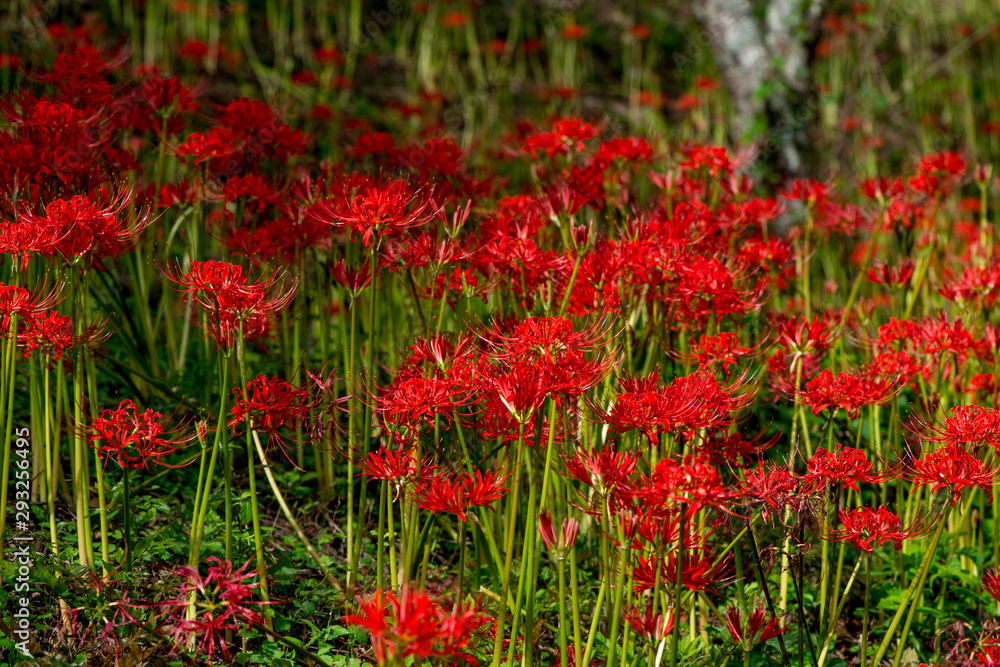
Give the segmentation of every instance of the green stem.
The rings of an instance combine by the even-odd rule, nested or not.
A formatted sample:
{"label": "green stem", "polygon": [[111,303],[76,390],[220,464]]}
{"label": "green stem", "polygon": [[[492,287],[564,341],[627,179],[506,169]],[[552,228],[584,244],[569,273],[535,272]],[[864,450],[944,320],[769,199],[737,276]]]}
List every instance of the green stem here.
{"label": "green stem", "polygon": [[[515,474],[515,478],[512,482],[512,491],[508,494],[507,513],[507,523],[505,535],[505,550],[500,609],[497,618],[497,622],[492,663],[492,667],[499,667],[503,650],[504,624],[510,590],[510,579],[513,556],[517,506],[520,487],[519,476]],[[520,464],[524,448],[524,423],[520,423],[519,428],[519,436],[515,456],[515,468]],[[513,635],[510,642],[514,642]]]}
{"label": "green stem", "polygon": [[133,559],[131,533],[131,517],[132,511],[130,495],[129,474],[129,466],[123,467],[123,526],[125,546],[125,552],[124,567],[126,571],[132,571]]}
{"label": "green stem", "polygon": [[[254,534],[256,569],[259,581],[261,597],[264,602],[270,601],[266,579],[266,570],[264,559],[263,545],[258,498],[256,488],[256,470],[254,450],[252,438],[253,432],[250,413],[246,413],[244,426],[246,433],[246,447],[248,459],[249,491],[250,498],[252,523]],[[242,384],[244,392],[249,391],[247,382],[246,361],[246,342],[243,329],[243,321],[240,320],[239,359]],[[273,627],[273,622],[269,616],[264,619],[269,630]]]}
{"label": "green stem", "polygon": [[686,524],[685,507],[681,504],[678,518],[679,526],[677,552],[673,615],[674,620],[670,656],[670,667],[676,667],[678,659],[679,651],[681,616],[683,584],[683,565]]}
{"label": "green stem", "polygon": [[[377,375],[375,365],[375,351],[377,344],[376,329],[377,301],[377,273],[378,253],[377,249],[372,249],[369,254],[371,277],[371,283],[369,289],[370,298],[369,331],[366,354],[366,364],[369,375],[369,381],[374,383]],[[370,450],[370,443],[373,426],[373,415],[371,401],[366,401],[362,436],[361,459],[366,458]],[[356,536],[353,553],[351,559],[349,580],[356,585],[358,566],[364,537],[363,532]],[[358,526],[363,525],[367,495],[367,484],[362,484],[358,507]]]}
{"label": "green stem", "polygon": [[937,520],[937,527],[932,535],[930,543],[918,567],[917,574],[913,578],[902,599],[891,621],[886,633],[870,664],[878,665],[886,653],[911,599],[918,590],[922,587],[925,576],[934,557],[937,545],[946,523],[942,514]]}

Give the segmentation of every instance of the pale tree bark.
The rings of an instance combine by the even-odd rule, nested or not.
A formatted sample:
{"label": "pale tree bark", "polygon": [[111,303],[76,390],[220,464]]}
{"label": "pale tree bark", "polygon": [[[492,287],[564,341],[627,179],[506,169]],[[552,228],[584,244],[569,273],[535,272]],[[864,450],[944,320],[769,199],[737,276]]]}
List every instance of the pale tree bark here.
{"label": "pale tree bark", "polygon": [[749,0],[693,0],[694,13],[705,33],[724,83],[733,100],[737,121],[734,133],[738,141],[751,141],[755,149],[775,158],[782,169],[793,175],[799,175],[804,171],[803,154],[806,126],[811,114],[805,102],[811,90],[808,64],[810,43],[815,39],[827,0],[769,0],[763,23],[757,20]]}

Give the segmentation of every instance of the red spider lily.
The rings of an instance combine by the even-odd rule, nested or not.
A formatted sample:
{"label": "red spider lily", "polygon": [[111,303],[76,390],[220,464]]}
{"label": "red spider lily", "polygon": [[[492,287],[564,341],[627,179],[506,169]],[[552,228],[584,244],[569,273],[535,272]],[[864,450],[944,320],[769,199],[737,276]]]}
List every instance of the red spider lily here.
{"label": "red spider lily", "polygon": [[971,404],[970,406],[956,406],[951,409],[952,416],[946,418],[942,426],[935,425],[918,418],[917,423],[923,427],[917,429],[920,437],[928,441],[955,445],[970,446],[986,444],[1000,451],[1000,410]]}
{"label": "red spider lily", "polygon": [[507,479],[491,471],[484,474],[477,470],[473,474],[461,473],[449,478],[448,474],[437,474],[420,484],[416,490],[419,507],[435,513],[440,512],[455,513],[462,522],[466,522],[466,511],[471,507],[489,507],[509,490],[502,485]]}
{"label": "red spider lily", "polygon": [[484,375],[480,380],[487,393],[487,401],[493,399],[501,404],[518,424],[526,424],[535,412],[543,403],[548,393],[547,378],[544,367],[528,362],[518,362],[510,368]]}
{"label": "red spider lily", "polygon": [[206,330],[221,350],[226,351],[234,349],[235,343],[239,340],[249,343],[255,343],[265,348],[264,339],[273,339],[272,330],[274,325],[272,321],[273,313],[262,312],[254,313],[242,318],[232,311],[220,311],[217,316],[210,319],[203,325],[199,322],[197,326]]}
{"label": "red spider lily", "polygon": [[18,224],[29,226],[49,228],[52,245],[46,250],[58,252],[71,263],[86,257],[97,260],[106,257],[116,258],[134,244],[143,230],[153,222],[147,209],[130,216],[130,220],[123,223],[122,215],[132,207],[135,196],[134,190],[121,190],[108,201],[95,201],[84,195],[79,195],[67,200],[56,200],[47,205],[44,217],[27,214]]}
{"label": "red spider lily", "polygon": [[383,238],[396,235],[405,230],[425,225],[435,218],[436,212],[428,195],[413,190],[404,180],[372,181],[361,184],[356,194],[330,200],[323,204],[318,214],[335,226],[348,228],[351,233],[361,234],[364,246],[370,249],[379,247]]}
{"label": "red spider lily", "polygon": [[944,197],[955,187],[959,184],[967,169],[967,161],[955,152],[944,151],[920,158],[917,174],[910,178],[908,185],[913,190],[927,195],[933,198]]}
{"label": "red spider lily", "polygon": [[738,607],[730,606],[725,613],[726,627],[734,641],[746,647],[751,647],[757,643],[764,642],[785,632],[787,628],[782,626],[780,620],[774,617],[768,619],[764,609],[757,607],[744,624],[741,618],[741,613]]}
{"label": "red spider lily", "polygon": [[787,190],[781,193],[787,199],[805,201],[807,206],[814,207],[824,202],[829,198],[830,192],[830,185],[827,183],[821,183],[812,179],[798,179],[793,181]]}
{"label": "red spider lily", "polygon": [[63,291],[65,284],[57,281],[50,290],[44,284],[36,286],[32,291],[22,287],[0,284],[0,337],[5,338],[9,335],[11,319],[15,314],[21,322],[30,322],[35,318],[52,309],[64,298]]}
{"label": "red spider lily", "polygon": [[453,417],[456,409],[470,400],[465,389],[446,379],[413,377],[391,385],[387,386],[377,400],[377,408],[386,424],[394,428],[405,427],[412,432],[411,436],[417,432],[422,424],[433,426],[436,416]]}
{"label": "red spider lily", "polygon": [[28,321],[18,334],[18,344],[23,350],[25,356],[29,358],[35,350],[40,351],[50,364],[61,359],[68,348],[77,345],[95,345],[103,342],[111,335],[112,329],[108,327],[106,320],[93,322],[79,335],[73,335],[73,325],[70,318],[62,316],[53,310],[43,315],[38,315]]}
{"label": "red spider lily", "polygon": [[436,468],[428,458],[418,463],[413,448],[396,451],[381,447],[378,451],[369,453],[367,459],[358,463],[361,473],[369,478],[393,483],[398,489],[416,480],[418,474],[425,477],[434,475]]}
{"label": "red spider lily", "polygon": [[514,325],[510,334],[505,334],[498,323],[494,321],[492,328],[484,330],[480,335],[492,349],[491,356],[499,360],[510,362],[525,360],[536,360],[551,364],[555,363],[561,354],[570,351],[580,354],[593,351],[607,342],[608,324],[599,323],[577,333],[568,317],[531,317]]}
{"label": "red spider lily", "polygon": [[473,607],[465,608],[459,604],[450,612],[425,593],[404,585],[398,594],[379,590],[366,599],[359,599],[358,615],[348,615],[343,618],[344,624],[360,626],[368,631],[377,664],[381,666],[396,664],[409,656],[417,660],[436,658],[479,663],[468,653],[489,621]]}
{"label": "red spider lily", "polygon": [[602,128],[573,117],[569,117],[558,120],[553,124],[552,132],[543,132],[532,135],[525,139],[522,149],[523,153],[535,158],[544,154],[550,158],[570,152],[579,153],[583,152],[587,149],[583,142],[592,139],[598,135]]}
{"label": "red spider lily", "polygon": [[721,386],[713,374],[703,371],[675,379],[667,388],[657,391],[651,381],[655,382],[655,370],[643,385],[634,387],[640,391],[630,391],[631,387],[623,382],[623,392],[619,394],[613,407],[607,411],[595,408],[598,418],[619,432],[627,432],[634,429],[642,429],[651,442],[656,442],[658,431],[694,432],[703,429],[709,432],[728,427],[733,421],[733,414],[747,406],[754,399],[753,391],[743,391],[745,378],[737,378],[728,386]]}
{"label": "red spider lily", "polygon": [[18,343],[25,349],[25,356],[30,356],[33,350],[38,350],[52,360],[60,360],[66,349],[76,344],[77,339],[73,334],[73,325],[70,317],[62,316],[53,310],[30,319],[26,328],[18,334]]}
{"label": "red spider lily", "polygon": [[9,254],[15,257],[20,255],[21,261],[14,264],[19,267],[22,272],[27,270],[29,259],[34,255],[52,256],[56,251],[56,247],[61,239],[56,235],[58,231],[48,224],[46,220],[29,216],[23,216],[12,222],[0,222],[0,254]]}
{"label": "red spider lily", "polygon": [[190,298],[208,313],[216,315],[224,311],[230,312],[239,319],[245,319],[256,313],[265,314],[278,311],[287,306],[294,299],[296,283],[287,284],[278,271],[250,283],[241,266],[224,262],[210,260],[202,262],[192,262],[191,270],[179,277],[168,271],[163,272],[167,279],[179,286],[184,300]]}
{"label": "red spider lily", "polygon": [[706,439],[702,446],[701,451],[715,467],[724,465],[741,467],[756,459],[765,451],[771,448],[781,438],[779,433],[767,439],[763,439],[763,433],[749,440],[739,433],[726,436],[719,435]]}
{"label": "red spider lily", "polygon": [[[729,558],[722,559],[718,564],[714,564],[715,559],[701,548],[684,552],[681,576],[683,586],[694,591],[710,591],[723,582],[730,566]],[[668,559],[662,559],[654,556],[647,559],[641,556],[634,569],[635,591],[642,592],[654,589],[657,569],[660,573],[659,578],[661,585],[665,582],[676,582],[676,553],[671,553]]]}
{"label": "red spider lily", "polygon": [[674,617],[673,610],[668,611],[665,617],[662,613],[653,614],[654,604],[649,601],[642,610],[637,606],[628,610],[622,615],[636,633],[650,643],[657,644],[672,632],[674,623]]}
{"label": "red spider lily", "polygon": [[984,591],[988,593],[1000,603],[1000,577],[998,577],[998,570],[994,568],[992,569],[988,569],[983,575],[981,582]]}
{"label": "red spider lily", "polygon": [[750,508],[760,507],[764,520],[768,519],[772,511],[777,512],[801,498],[801,480],[791,472],[787,466],[780,466],[761,462],[754,468],[750,468],[745,471],[739,493]]}
{"label": "red spider lily", "polygon": [[546,546],[561,558],[574,546],[579,528],[579,522],[572,517],[564,519],[560,533],[557,536],[553,526],[551,512],[546,511],[539,514],[538,521],[538,530]]}
{"label": "red spider lily", "polygon": [[184,439],[171,438],[177,431],[169,431],[163,426],[161,413],[148,409],[140,415],[135,404],[130,400],[123,400],[116,410],[104,410],[91,426],[93,432],[90,436],[90,440],[95,443],[103,443],[98,452],[105,457],[105,462],[111,458],[115,458],[121,467],[134,469],[148,468],[150,462],[175,468],[163,462],[163,458],[183,448],[190,438]]}
{"label": "red spider lily", "polygon": [[618,489],[631,487],[631,477],[637,465],[637,459],[633,454],[626,452],[617,452],[610,446],[599,451],[595,450],[589,453],[579,451],[565,461],[567,476],[595,489],[599,495],[604,496],[615,493]]}
{"label": "red spider lily", "polygon": [[720,364],[724,372],[728,372],[730,366],[737,364],[740,359],[751,356],[757,347],[744,347],[740,345],[740,337],[735,333],[723,332],[716,336],[704,335],[696,342],[691,345],[691,353],[682,357],[684,361],[694,360],[702,370],[711,370]]}
{"label": "red spider lily", "polygon": [[991,468],[957,444],[949,444],[936,451],[928,454],[924,458],[913,462],[910,471],[910,476],[917,487],[930,484],[934,492],[944,488],[950,488],[952,492],[952,505],[956,504],[964,488],[979,488],[990,494],[998,469]]}
{"label": "red spider lily", "polygon": [[1000,266],[994,263],[986,266],[966,266],[960,277],[952,277],[947,283],[938,289],[938,293],[945,298],[955,302],[974,305],[980,308],[991,308],[996,305],[1000,288]]}
{"label": "red spider lily", "polygon": [[906,284],[910,279],[914,272],[914,266],[911,260],[907,259],[897,266],[891,266],[879,260],[876,260],[873,267],[869,268],[866,278],[867,280],[889,288],[899,288]]}
{"label": "red spider lily", "polygon": [[662,459],[651,474],[647,484],[636,491],[642,500],[660,508],[669,509],[681,505],[689,512],[693,513],[709,507],[728,512],[726,506],[735,494],[723,482],[716,468],[705,458],[699,455],[690,455],[680,461],[670,458]]}
{"label": "red spider lily", "polygon": [[888,179],[884,177],[874,177],[861,182],[858,189],[860,194],[866,198],[883,202],[887,200],[893,199],[904,193],[903,184],[900,178],[892,179]]}
{"label": "red spider lily", "polygon": [[829,408],[842,409],[852,418],[856,418],[860,409],[867,406],[884,404],[896,395],[902,388],[899,378],[889,377],[880,377],[870,374],[856,374],[841,372],[834,376],[829,369],[824,369],[818,376],[810,380],[800,394],[804,403],[812,407],[813,414],[818,415]]}
{"label": "red spider lily", "polygon": [[348,266],[343,259],[330,265],[330,272],[336,282],[346,289],[352,297],[356,298],[361,292],[371,284],[371,270],[367,267],[354,267]]}
{"label": "red spider lily", "polygon": [[875,510],[865,507],[860,507],[849,511],[842,510],[838,512],[842,528],[832,530],[827,533],[828,539],[850,543],[853,547],[871,554],[876,546],[880,546],[886,542],[891,542],[898,552],[901,548],[904,540],[920,537],[927,532],[929,526],[918,522],[907,528],[901,527],[900,517],[883,506]]}
{"label": "red spider lily", "polygon": [[877,484],[896,479],[899,475],[899,470],[889,469],[878,472],[872,471],[872,462],[868,461],[863,450],[837,444],[832,452],[822,447],[818,448],[807,464],[807,472],[802,478],[803,482],[816,488],[833,483],[841,484],[859,493],[858,484],[863,482]]}
{"label": "red spider lily", "polygon": [[830,330],[830,322],[815,315],[811,320],[778,319],[774,321],[775,327],[774,338],[776,343],[799,356],[824,352],[829,348],[835,338],[834,332]]}
{"label": "red spider lily", "polygon": [[687,171],[695,171],[705,167],[713,179],[720,173],[728,174],[739,166],[729,157],[725,148],[717,146],[706,146],[695,144],[685,149],[686,159],[680,166]]}
{"label": "red spider lily", "polygon": [[298,282],[285,280],[278,270],[251,283],[240,266],[224,262],[210,260],[203,262],[192,262],[191,270],[179,277],[174,271],[164,270],[163,274],[167,280],[181,288],[182,299],[186,301],[190,298],[206,312],[209,318],[208,327],[210,333],[222,349],[229,351],[237,340],[248,340],[269,336],[271,316],[289,305],[295,296]]}
{"label": "red spider lily", "polygon": [[[166,627],[175,645],[175,649],[192,645],[210,661],[218,650],[227,659],[229,648],[224,636],[227,630],[240,633],[239,623],[247,626],[263,624],[263,619],[259,606],[276,603],[253,600],[254,592],[260,585],[260,581],[250,582],[257,574],[250,566],[250,560],[234,571],[232,563],[210,556],[207,574],[203,576],[196,567],[182,566],[174,570],[174,574],[182,578],[177,587],[177,597],[160,602],[156,606],[165,614],[159,626]],[[190,602],[193,598],[195,605],[195,616],[189,619]]]}
{"label": "red spider lily", "polygon": [[283,428],[293,428],[308,412],[310,407],[307,401],[308,393],[293,386],[281,378],[258,375],[248,382],[245,389],[239,387],[233,388],[234,405],[231,411],[233,416],[228,420],[228,427],[234,428],[242,424],[249,418],[249,426],[253,431],[269,434],[269,445],[276,443],[289,460],[292,460],[284,449],[284,441],[278,432]]}

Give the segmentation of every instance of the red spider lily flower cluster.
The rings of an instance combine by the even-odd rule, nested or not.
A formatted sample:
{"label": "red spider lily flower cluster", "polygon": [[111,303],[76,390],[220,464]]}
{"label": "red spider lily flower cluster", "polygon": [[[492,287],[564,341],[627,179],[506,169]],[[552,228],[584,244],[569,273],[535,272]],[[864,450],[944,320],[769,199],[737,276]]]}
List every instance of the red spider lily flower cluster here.
{"label": "red spider lily flower cluster", "polygon": [[647,486],[638,490],[637,495],[641,500],[665,511],[682,505],[685,512],[695,513],[707,507],[725,511],[733,493],[723,481],[716,468],[707,460],[695,454],[680,461],[670,458],[665,458],[659,462],[650,477]]}
{"label": "red spider lily flower cluster", "polygon": [[739,608],[730,605],[725,614],[726,628],[735,642],[747,646],[752,646],[757,643],[764,642],[785,632],[788,628],[783,626],[780,620],[774,617],[768,618],[764,609],[758,607],[751,613],[744,624]]}
{"label": "red spider lily flower cluster", "polygon": [[473,607],[456,606],[450,611],[426,593],[404,585],[398,594],[379,590],[368,598],[359,600],[357,614],[344,616],[344,623],[362,627],[369,633],[377,664],[381,666],[398,664],[400,660],[411,657],[418,660],[439,659],[477,663],[469,652],[485,629],[489,621]]}
{"label": "red spider lily flower cluster", "polygon": [[956,504],[963,490],[967,488],[978,488],[987,493],[991,492],[998,471],[998,467],[991,467],[975,456],[956,444],[949,444],[936,451],[928,453],[924,458],[913,461],[908,474],[917,487],[929,484],[933,493],[946,488],[952,492],[952,505]]}
{"label": "red spider lily flower cluster", "polygon": [[306,415],[310,409],[307,392],[297,388],[281,378],[259,375],[248,381],[246,388],[237,387],[233,389],[234,405],[231,410],[232,416],[227,423],[230,428],[235,428],[243,424],[249,419],[249,427],[255,432],[269,434],[269,446],[276,443],[287,457],[281,430],[294,428]]}
{"label": "red spider lily flower cluster", "polygon": [[902,550],[903,541],[925,535],[929,526],[918,522],[909,527],[903,527],[898,515],[883,507],[874,510],[867,507],[860,507],[849,511],[839,510],[841,528],[829,531],[828,538],[832,540],[847,542],[859,550],[871,554],[874,548],[888,542],[892,543],[897,551]]}
{"label": "red spider lily flower cluster", "polygon": [[666,614],[660,613],[654,613],[654,608],[652,604],[646,604],[640,612],[640,607],[634,607],[626,611],[623,616],[637,634],[654,645],[659,643],[672,632],[674,624],[673,610],[669,610]]}
{"label": "red spider lily flower cluster", "polygon": [[466,513],[470,507],[491,507],[494,502],[502,497],[509,489],[503,486],[506,478],[490,471],[483,473],[477,470],[473,473],[461,473],[451,476],[444,473],[436,474],[421,482],[415,492],[420,508],[433,512],[446,512],[456,514],[460,521],[466,522]]}
{"label": "red spider lily flower cluster", "polygon": [[819,488],[833,483],[842,485],[859,492],[858,483],[870,483],[877,484],[896,479],[899,475],[898,471],[890,468],[878,473],[873,469],[873,465],[863,450],[837,444],[831,452],[822,447],[817,450],[807,463],[807,472],[802,478],[803,482]]}
{"label": "red spider lily flower cluster", "polygon": [[116,410],[104,410],[91,426],[92,432],[90,438],[93,443],[99,446],[99,454],[107,460],[115,459],[121,467],[134,469],[148,468],[150,463],[167,466],[163,459],[182,448],[189,442],[191,438],[176,438],[177,430],[170,430],[165,427],[162,414],[149,409],[141,413],[131,400],[123,400]]}
{"label": "red spider lily flower cluster", "polygon": [[620,433],[638,429],[645,433],[650,443],[657,442],[658,434],[664,432],[690,435],[702,429],[710,433],[724,430],[734,423],[735,416],[753,401],[753,392],[746,387],[746,378],[737,378],[728,386],[721,384],[710,372],[700,371],[689,376],[677,378],[669,386],[658,388],[658,372],[653,370],[647,378],[623,379],[620,391],[613,406],[607,412],[599,409],[599,418]]}
{"label": "red spider lily flower cluster", "polygon": [[267,335],[271,316],[289,305],[294,297],[297,285],[284,279],[277,271],[251,283],[240,265],[210,260],[203,262],[193,262],[191,269],[182,276],[167,270],[163,275],[180,289],[184,301],[190,299],[207,313],[209,333],[222,350],[229,351],[240,336],[245,340]]}
{"label": "red spider lily flower cluster", "polygon": [[828,369],[824,369],[818,376],[810,380],[800,393],[805,404],[811,406],[814,414],[818,415],[831,408],[845,410],[849,417],[856,418],[860,409],[868,406],[885,404],[902,389],[897,377],[880,377],[870,374],[855,374],[840,372],[835,375]]}
{"label": "red spider lily flower cluster", "polygon": [[547,511],[540,514],[538,520],[538,529],[541,536],[548,549],[556,554],[558,558],[563,558],[566,551],[574,546],[579,528],[579,522],[571,517],[563,520],[561,530],[557,536],[553,526],[551,513]]}
{"label": "red spider lily flower cluster", "polygon": [[528,422],[548,396],[559,405],[565,400],[579,396],[599,382],[610,369],[614,357],[593,352],[605,337],[605,327],[599,324],[576,332],[568,317],[533,317],[512,325],[508,322],[495,322],[481,333],[483,344],[487,347],[486,362],[479,365],[478,386],[483,395],[484,414],[481,419],[486,427],[485,433],[499,433],[509,440],[518,438],[519,426]]}
{"label": "red spider lily flower cluster", "polygon": [[130,250],[143,231],[153,222],[147,210],[133,214],[135,193],[129,190],[122,190],[115,195],[95,200],[86,195],[78,195],[68,200],[58,199],[46,205],[45,216],[26,214],[0,229],[0,252],[20,255],[22,271],[27,268],[28,261],[34,253],[53,258],[57,254],[70,264],[86,259],[96,263],[105,258],[117,259],[123,252]]}
{"label": "red spider lily flower cluster", "polygon": [[34,320],[53,308],[63,299],[63,283],[56,283],[50,290],[41,285],[32,291],[22,287],[0,283],[0,335],[6,338],[10,332],[12,317],[16,317],[21,324],[29,324]]}
{"label": "red spider lily flower cluster", "polygon": [[379,180],[362,181],[353,193],[327,201],[316,214],[323,217],[334,226],[346,228],[352,234],[360,234],[365,248],[378,249],[383,238],[397,235],[406,230],[422,226],[433,220],[437,213],[427,193],[416,191],[404,180],[377,181]]}
{"label": "red spider lily flower cluster", "polygon": [[740,496],[750,512],[760,508],[762,517],[766,520],[770,518],[772,512],[778,512],[786,507],[798,504],[804,497],[801,478],[795,475],[787,466],[778,465],[761,462],[755,467],[744,470],[744,479],[739,490]]}
{"label": "red spider lily flower cluster", "polygon": [[984,591],[991,595],[996,600],[1000,603],[1000,577],[998,577],[997,570],[994,568],[986,571],[982,576],[981,583]]}
{"label": "red spider lily flower cluster", "polygon": [[[211,661],[218,652],[227,660],[231,651],[225,639],[225,631],[242,632],[250,626],[264,624],[261,606],[274,603],[255,599],[256,591],[260,586],[260,581],[250,581],[257,576],[249,561],[235,570],[232,563],[209,556],[207,573],[203,575],[197,568],[190,566],[178,567],[172,572],[180,578],[175,598],[164,600],[154,606],[163,614],[161,625],[173,640],[176,649],[195,648]],[[190,615],[193,600],[194,616]]]}

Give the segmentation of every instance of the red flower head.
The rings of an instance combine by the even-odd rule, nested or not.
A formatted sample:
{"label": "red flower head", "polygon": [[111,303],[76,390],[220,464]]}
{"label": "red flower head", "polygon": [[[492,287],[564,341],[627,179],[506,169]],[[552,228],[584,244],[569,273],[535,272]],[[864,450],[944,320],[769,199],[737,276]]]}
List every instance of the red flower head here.
{"label": "red flower head", "polygon": [[757,643],[764,642],[785,632],[787,628],[783,627],[779,619],[773,617],[768,620],[764,609],[757,607],[747,620],[745,624],[742,622],[740,610],[737,606],[730,606],[725,613],[726,627],[734,641],[745,646],[752,646]]}
{"label": "red flower head", "polygon": [[345,227],[352,233],[361,234],[365,248],[379,248],[382,238],[397,235],[405,230],[425,225],[436,217],[436,211],[427,195],[412,189],[404,180],[372,181],[361,185],[356,193],[328,201],[322,206],[319,215],[335,226]]}
{"label": "red flower head", "polygon": [[999,571],[995,568],[986,571],[983,576],[981,581],[983,589],[999,602],[1000,602],[1000,578],[997,573]]}
{"label": "red flower head", "polygon": [[979,488],[989,495],[997,472],[997,468],[988,468],[984,463],[957,444],[950,444],[913,463],[910,473],[916,486],[931,484],[934,492],[944,488],[950,488],[952,492],[952,504],[956,504],[964,488]]}
{"label": "red flower head", "polygon": [[208,329],[220,346],[226,350],[230,350],[242,330],[244,340],[267,335],[271,316],[289,305],[295,296],[297,285],[296,281],[286,281],[277,271],[254,282],[249,281],[241,266],[220,261],[211,260],[202,262],[192,262],[191,270],[180,277],[171,271],[163,271],[166,279],[178,286],[185,301],[190,298],[209,315]]}
{"label": "red flower head", "polygon": [[653,614],[653,603],[647,603],[642,611],[636,606],[624,613],[624,619],[628,621],[634,631],[640,636],[654,645],[658,644],[672,632],[674,623],[673,610],[667,612],[666,617],[661,613]]}
{"label": "red flower head", "polygon": [[360,626],[368,631],[376,661],[380,667],[396,663],[408,657],[413,657],[418,661],[430,658],[439,658],[477,663],[468,651],[478,641],[478,635],[489,622],[473,607],[455,606],[451,612],[422,591],[416,591],[404,585],[399,593],[377,591],[366,599],[359,599],[359,613],[343,617],[344,624]]}
{"label": "red flower head", "polygon": [[62,300],[63,283],[57,283],[50,290],[46,291],[44,285],[36,287],[32,292],[22,287],[0,284],[0,338],[5,338],[9,335],[12,317],[16,316],[20,322],[30,324],[34,319],[51,310]]}
{"label": "red flower head", "polygon": [[695,359],[702,370],[711,370],[720,365],[724,372],[728,372],[730,366],[738,363],[740,359],[750,356],[755,352],[755,347],[742,347],[739,337],[736,333],[723,332],[716,336],[703,336],[696,342],[692,344],[690,358]]}
{"label": "red flower head", "polygon": [[952,407],[952,416],[946,418],[943,426],[926,423],[918,435],[931,442],[944,443],[959,446],[973,446],[987,444],[1000,452],[1000,410],[976,405]]}
{"label": "red flower head", "polygon": [[573,457],[566,460],[566,475],[594,489],[599,495],[604,496],[631,486],[631,476],[637,466],[637,459],[633,454],[626,452],[617,452],[611,447],[588,453],[578,450]]}
{"label": "red flower head", "polygon": [[391,482],[398,488],[400,488],[416,479],[418,472],[428,475],[433,474],[435,466],[428,460],[424,460],[419,467],[412,448],[398,451],[382,448],[375,452],[370,452],[367,459],[358,463],[361,473],[372,479]]}
{"label": "red flower head", "polygon": [[670,510],[682,504],[687,512],[694,513],[704,508],[709,507],[726,511],[726,506],[734,495],[723,482],[717,470],[706,458],[699,455],[690,455],[680,461],[670,458],[661,459],[650,477],[648,486],[639,489],[638,494],[644,500],[664,510]]}
{"label": "red flower head", "polygon": [[843,447],[837,444],[832,452],[820,447],[807,464],[807,472],[802,481],[816,488],[832,483],[839,483],[859,492],[858,484],[862,482],[876,484],[892,480],[899,476],[897,470],[886,470],[879,473],[874,471],[863,450],[850,447]]}
{"label": "red flower head", "polygon": [[471,507],[489,507],[509,490],[503,486],[505,478],[492,472],[482,473],[477,470],[474,474],[460,473],[450,478],[445,474],[439,474],[432,477],[417,488],[416,493],[420,508],[434,512],[447,512],[456,514],[461,521],[466,522],[466,511]]}
{"label": "red flower head", "polygon": [[551,512],[545,511],[539,515],[538,528],[543,540],[548,548],[556,554],[557,558],[562,559],[574,545],[578,534],[579,522],[573,518],[564,519],[560,533],[557,535],[553,526]]}
{"label": "red flower head", "polygon": [[147,211],[143,211],[125,221],[121,219],[134,200],[134,191],[122,190],[108,202],[96,202],[83,195],[76,196],[69,200],[55,200],[46,206],[45,217],[27,215],[17,224],[37,228],[48,228],[51,246],[43,249],[46,253],[56,250],[71,263],[85,257],[96,260],[106,257],[117,258],[122,252],[131,248],[141,233],[152,221]]}
{"label": "red flower head", "polygon": [[861,407],[884,404],[895,396],[903,388],[897,377],[880,377],[871,373],[856,374],[841,372],[834,376],[829,369],[824,369],[819,375],[808,382],[804,390],[800,392],[804,403],[812,407],[813,414],[817,415],[829,408],[844,409],[850,418],[856,418]]}
{"label": "red flower head", "polygon": [[883,507],[873,510],[864,506],[850,511],[838,510],[842,528],[830,531],[828,538],[837,541],[847,542],[858,549],[870,554],[876,546],[880,546],[886,542],[891,542],[897,551],[901,549],[903,541],[924,535],[928,526],[918,523],[908,528],[903,528],[898,515]]}
{"label": "red flower head", "polygon": [[788,189],[781,195],[787,199],[805,201],[807,206],[812,208],[825,202],[829,198],[830,190],[830,185],[826,183],[821,183],[812,179],[798,179],[793,181]]}
{"label": "red flower head", "polygon": [[69,317],[63,316],[54,311],[48,311],[44,314],[40,314],[28,321],[28,325],[18,336],[19,344],[24,347],[26,356],[30,356],[31,351],[38,349],[52,360],[60,360],[65,350],[76,343],[77,339],[73,334],[73,325]]}
{"label": "red flower head", "polygon": [[116,458],[122,468],[147,468],[150,462],[166,465],[161,459],[181,448],[187,440],[172,438],[173,433],[163,427],[161,414],[150,409],[140,414],[132,401],[126,400],[121,402],[117,410],[106,410],[93,422],[90,440],[95,443],[105,443],[100,446],[99,453],[105,456],[105,461],[112,457]]}
{"label": "red flower head", "polygon": [[801,481],[791,473],[787,466],[777,466],[759,463],[757,467],[745,470],[745,479],[739,492],[751,509],[759,505],[762,509],[762,517],[767,521],[772,511],[776,512],[801,498]]}
{"label": "red flower head", "polygon": [[235,404],[231,411],[233,415],[228,422],[228,427],[233,428],[249,419],[249,426],[253,431],[269,434],[269,443],[277,443],[282,452],[291,460],[284,448],[284,442],[278,432],[283,428],[292,428],[307,414],[310,407],[307,402],[308,392],[294,387],[286,381],[276,377],[269,378],[263,375],[259,375],[249,381],[245,390],[238,387],[233,389]]}
{"label": "red flower head", "polygon": [[[198,649],[210,663],[216,651],[220,651],[224,657],[229,657],[229,648],[224,637],[226,629],[240,633],[240,623],[246,626],[263,624],[264,620],[258,608],[262,605],[273,603],[253,599],[254,591],[261,586],[259,582],[249,582],[257,573],[249,568],[250,561],[235,570],[229,561],[221,561],[215,557],[209,557],[208,574],[202,575],[196,567],[182,566],[173,572],[183,578],[177,589],[176,598],[160,602],[157,606],[166,614],[161,623],[161,627],[167,627],[176,647],[182,647],[194,641]],[[195,612],[193,618],[189,614],[193,599]]]}

